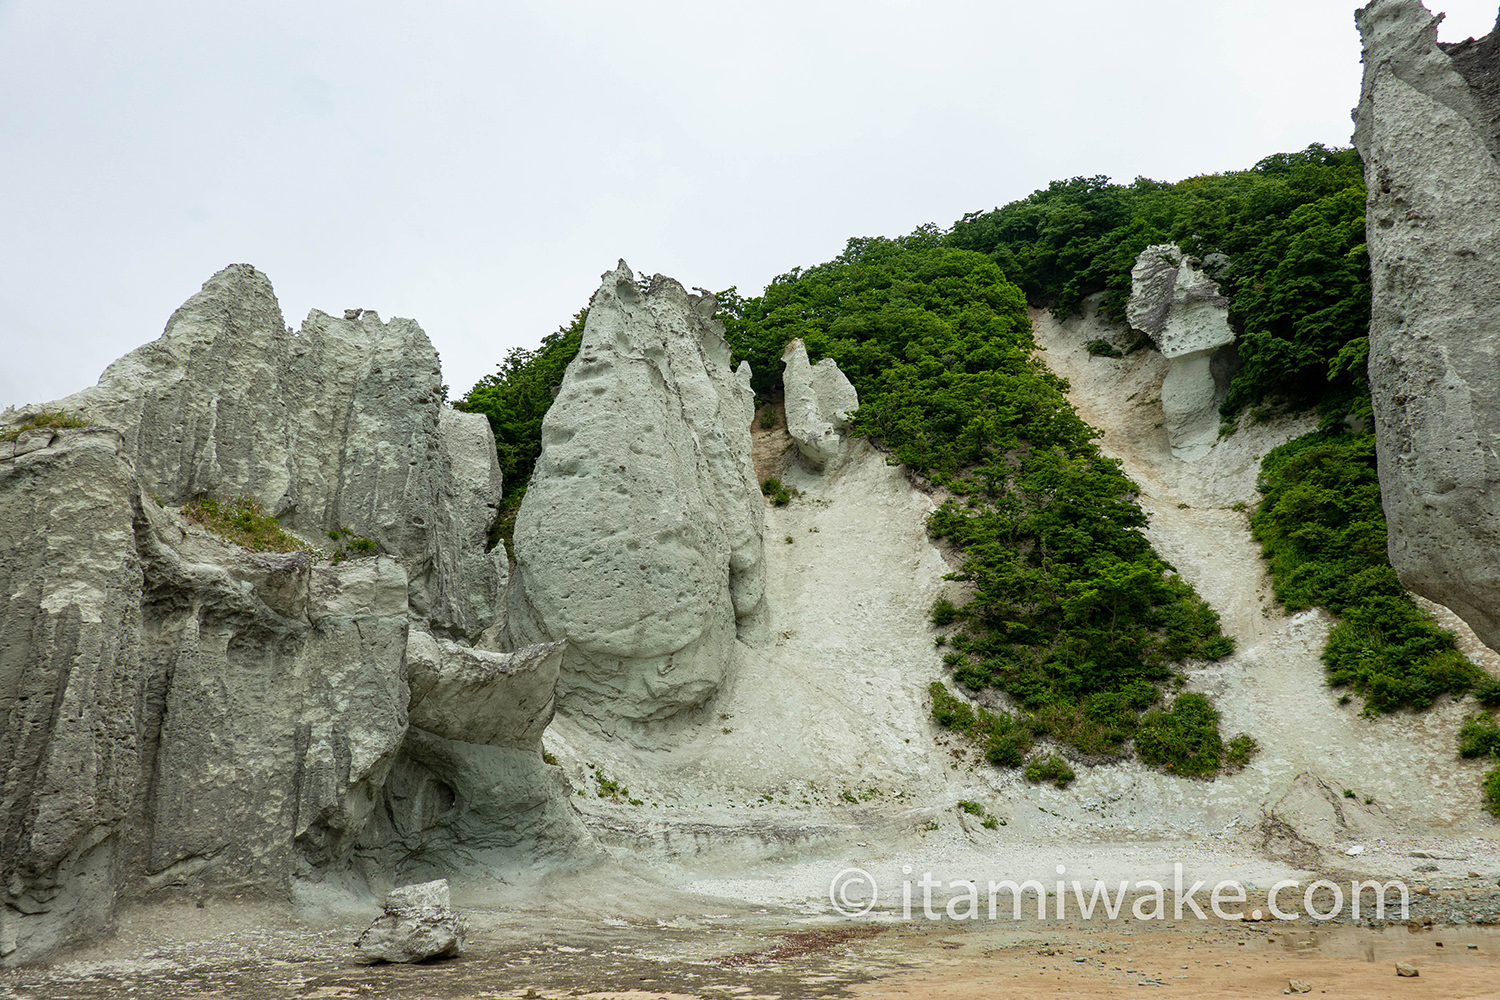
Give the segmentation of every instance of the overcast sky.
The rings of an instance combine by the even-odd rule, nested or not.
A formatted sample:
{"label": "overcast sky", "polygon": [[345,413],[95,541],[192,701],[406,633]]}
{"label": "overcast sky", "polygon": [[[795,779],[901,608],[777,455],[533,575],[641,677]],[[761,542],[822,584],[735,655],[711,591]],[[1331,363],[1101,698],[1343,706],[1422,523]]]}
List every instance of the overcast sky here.
{"label": "overcast sky", "polygon": [[[0,404],[51,400],[93,383],[110,360],[159,335],[170,313],[225,264],[248,261],[269,274],[291,326],[316,307],[334,313],[357,306],[417,319],[435,343],[455,395],[492,370],[512,345],[533,346],[581,307],[615,259],[701,287],[757,293],[775,274],[835,257],[849,236],[894,235],[1008,203],[1057,178],[1097,174],[1165,180],[1248,167],[1263,156],[1316,143],[1348,145],[1361,72],[1352,3],[1336,0],[764,0],[754,3],[562,0],[309,0],[227,3],[199,0],[0,0]],[[1485,34],[1495,22],[1496,0],[1447,0],[1444,41]]]}

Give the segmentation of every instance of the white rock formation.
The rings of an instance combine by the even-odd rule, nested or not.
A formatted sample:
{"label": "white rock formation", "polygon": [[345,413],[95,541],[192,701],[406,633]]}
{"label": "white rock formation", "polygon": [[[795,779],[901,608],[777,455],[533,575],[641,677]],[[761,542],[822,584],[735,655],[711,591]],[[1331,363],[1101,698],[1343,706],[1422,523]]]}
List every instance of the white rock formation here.
{"label": "white rock formation", "polygon": [[569,711],[609,725],[612,720],[654,721],[703,703],[717,691],[731,662],[737,633],[753,628],[763,600],[762,530],[764,507],[750,459],[753,398],[746,364],[734,371],[710,295],[689,295],[676,281],[656,275],[645,292],[622,260],[592,298],[579,354],[570,365],[542,429],[542,451],[515,523],[515,566],[507,617],[511,648],[566,637],[558,696]]}
{"label": "white rock formation", "polygon": [[1172,244],[1150,246],[1138,256],[1132,271],[1132,293],[1127,305],[1127,318],[1131,326],[1149,335],[1170,364],[1161,389],[1161,400],[1167,433],[1174,456],[1184,461],[1196,461],[1208,453],[1217,438],[1219,397],[1211,365],[1214,351],[1233,342],[1234,336],[1228,322],[1228,301],[1219,291],[1214,281]]}
{"label": "white rock formation", "polygon": [[789,342],[783,356],[784,369],[783,378],[787,429],[805,463],[815,470],[829,470],[839,465],[848,454],[847,436],[848,417],[858,406],[857,392],[832,358],[826,358],[814,365],[810,365],[804,342],[799,338]]}
{"label": "white rock formation", "polygon": [[308,555],[251,553],[193,527],[144,497],[124,441],[113,428],[50,431],[46,446],[0,463],[0,515],[9,543],[0,547],[0,713],[0,804],[6,832],[0,850],[0,950],[8,961],[30,960],[105,925],[117,900],[176,885],[275,896],[295,872],[339,858],[375,800],[405,733],[408,693],[403,660],[408,618],[406,575],[394,558],[315,564]]}
{"label": "white rock formation", "polygon": [[357,960],[362,963],[414,963],[430,959],[459,957],[463,952],[468,926],[466,919],[452,910],[449,884],[445,878],[428,882],[403,886],[389,892],[383,915],[363,932],[355,944]]}
{"label": "white rock formation", "polygon": [[[411,581],[413,607],[440,629],[472,638],[496,620],[508,567],[503,552],[485,553],[484,542],[500,496],[500,475],[492,436],[482,415],[453,412],[443,405],[439,360],[428,338],[413,320],[382,321],[370,310],[352,310],[341,320],[314,309],[297,334],[287,327],[268,278],[253,267],[239,263],[217,273],[172,316],[162,336],[111,364],[96,386],[47,405],[121,430],[146,492],[175,507],[203,493],[221,499],[252,496],[287,528],[315,541],[337,527],[371,539],[402,562]],[[39,407],[0,417],[0,423],[15,422]]]}
{"label": "white rock formation", "polygon": [[[446,636],[473,634],[496,620],[500,575],[482,545],[500,488],[493,442],[485,420],[444,411],[432,347],[410,321],[311,319],[300,338],[286,334],[265,277],[241,265],[221,273],[174,316],[166,335],[113,365],[98,387],[49,406],[113,426],[27,430],[0,445],[0,876],[0,963],[32,962],[104,928],[118,904],[171,892],[286,898],[293,882],[350,867],[384,879],[403,870],[507,861],[510,848],[530,857],[571,850],[581,839],[559,775],[540,760],[540,734],[552,717],[559,645],[502,654],[469,649]],[[308,553],[251,553],[193,525],[170,508],[199,491],[256,497],[306,530],[335,524],[377,540],[387,554],[335,563]]]}
{"label": "white rock formation", "polygon": [[1372,266],[1372,313],[1368,362],[1376,425],[1378,462],[1390,560],[1405,587],[1457,612],[1489,646],[1500,648],[1500,127],[1500,29],[1483,38],[1449,46],[1436,42],[1437,20],[1416,0],[1376,0],[1357,14],[1364,45],[1364,75],[1355,139],[1365,165],[1367,188],[1367,240]]}

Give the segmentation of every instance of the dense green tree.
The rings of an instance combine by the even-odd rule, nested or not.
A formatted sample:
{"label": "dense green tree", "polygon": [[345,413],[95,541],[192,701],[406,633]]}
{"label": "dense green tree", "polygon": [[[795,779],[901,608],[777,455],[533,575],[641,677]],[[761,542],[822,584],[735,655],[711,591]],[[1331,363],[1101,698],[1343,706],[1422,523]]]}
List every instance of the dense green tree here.
{"label": "dense green tree", "polygon": [[541,449],[541,426],[566,369],[579,350],[588,309],[582,309],[567,324],[544,338],[537,349],[512,348],[496,372],[478,381],[453,408],[466,412],[485,414],[495,437],[498,457],[503,479],[501,512],[491,533],[490,545],[502,540],[508,543],[515,516]]}
{"label": "dense green tree", "polygon": [[1276,395],[1300,406],[1316,404],[1357,409],[1364,386],[1363,362],[1369,315],[1368,260],[1364,243],[1364,191],[1362,165],[1353,149],[1331,149],[1315,144],[1300,152],[1268,156],[1249,170],[1191,178],[1171,185],[1140,178],[1129,185],[1115,185],[1100,177],[1056,182],[1024,199],[987,213],[971,213],[955,224],[947,239],[952,245],[988,254],[1035,304],[1070,313],[1090,294],[1104,292],[1104,311],[1122,318],[1134,259],[1149,244],[1174,241],[1196,256],[1226,255],[1220,283],[1232,302],[1230,315],[1243,365],[1234,376],[1225,409],[1227,415]]}
{"label": "dense green tree", "polygon": [[[1184,658],[1225,656],[1232,648],[1214,613],[1151,549],[1141,532],[1146,517],[1134,502],[1135,485],[1092,444],[1096,433],[1077,416],[1063,396],[1067,385],[1036,358],[1024,297],[992,257],[956,247],[929,227],[907,237],[852,239],[835,261],[781,275],[757,298],[730,295],[726,334],[739,357],[750,359],[761,393],[772,391],[785,343],[801,336],[813,357],[834,357],[861,394],[854,432],[874,438],[913,474],[941,486],[952,495],[929,521],[929,530],[963,552],[956,578],[970,585],[969,601],[935,609],[935,619],[958,627],[947,640],[955,679],[969,687],[1003,689],[1026,713],[1028,732],[1049,735],[1089,753],[1121,753],[1137,717]],[[1019,765],[1024,754],[1010,724],[992,721],[982,725],[992,758]],[[1064,202],[1037,225],[1065,228],[1074,214]],[[1109,194],[1098,178],[1061,189]]]}

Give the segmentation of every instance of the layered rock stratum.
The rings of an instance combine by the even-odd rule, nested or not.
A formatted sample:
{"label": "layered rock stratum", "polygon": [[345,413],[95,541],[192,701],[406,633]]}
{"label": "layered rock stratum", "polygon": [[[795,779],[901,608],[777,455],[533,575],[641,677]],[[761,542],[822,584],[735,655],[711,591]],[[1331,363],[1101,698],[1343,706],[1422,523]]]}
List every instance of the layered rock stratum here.
{"label": "layered rock stratum", "polygon": [[1356,15],[1364,46],[1364,77],[1354,139],[1365,164],[1367,188],[1366,232],[1372,270],[1372,304],[1368,367],[1374,405],[1379,473],[1391,561],[1405,587],[1458,613],[1491,647],[1500,644],[1500,330],[1500,83],[1497,79],[1500,33],[1450,46],[1436,41],[1437,22],[1418,0],[1375,0]]}
{"label": "layered rock stratum", "polygon": [[1214,352],[1233,343],[1235,337],[1227,319],[1229,302],[1212,278],[1174,243],[1147,247],[1137,258],[1132,271],[1132,292],[1127,304],[1127,319],[1132,327],[1150,336],[1169,364],[1160,394],[1165,426],[1173,455],[1182,461],[1197,461],[1206,455],[1217,439],[1219,392],[1213,368]]}
{"label": "layered rock stratum", "polygon": [[644,286],[622,260],[591,299],[581,345],[543,422],[541,453],[517,517],[514,534],[515,576],[509,592],[507,627],[512,646],[566,638],[558,695],[570,712],[609,728],[617,721],[651,724],[703,704],[717,692],[729,673],[737,639],[753,635],[764,598],[763,503],[751,461],[750,423],[755,409],[747,364],[733,368],[712,295],[691,295],[675,280],[656,275]]}
{"label": "layered rock stratum", "polygon": [[[74,429],[29,428],[0,445],[0,889],[0,961],[28,962],[101,931],[119,904],[173,893],[285,899],[293,883],[342,870],[384,881],[433,866],[453,871],[520,846],[525,857],[578,842],[562,778],[540,758],[540,735],[551,717],[561,644],[498,653],[464,644],[498,619],[505,577],[505,558],[483,548],[501,486],[493,440],[484,418],[452,413],[443,406],[436,353],[416,323],[354,312],[342,320],[315,311],[297,335],[287,329],[266,276],[245,264],[219,272],[173,316],[163,336],[110,366],[96,387],[46,406],[96,424]],[[374,541],[375,556],[339,562],[326,551],[251,552],[191,524],[174,508],[199,496],[255,498],[311,543],[337,528]],[[24,425],[42,406],[0,414],[0,428]]]}

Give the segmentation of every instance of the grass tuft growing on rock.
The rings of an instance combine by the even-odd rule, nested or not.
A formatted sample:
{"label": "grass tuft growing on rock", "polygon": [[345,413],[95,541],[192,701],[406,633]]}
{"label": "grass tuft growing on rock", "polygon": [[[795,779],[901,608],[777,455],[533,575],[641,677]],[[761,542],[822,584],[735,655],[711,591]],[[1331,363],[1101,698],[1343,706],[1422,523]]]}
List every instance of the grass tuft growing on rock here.
{"label": "grass tuft growing on rock", "polygon": [[255,551],[289,552],[304,551],[321,554],[316,548],[283,530],[275,517],[265,513],[257,501],[247,496],[228,501],[222,501],[200,496],[181,508],[181,512],[188,520],[217,534],[242,547]]}
{"label": "grass tuft growing on rock", "polygon": [[23,423],[0,432],[0,441],[8,442],[15,441],[24,431],[41,428],[60,429],[94,426],[91,421],[70,415],[62,411],[43,411]]}

